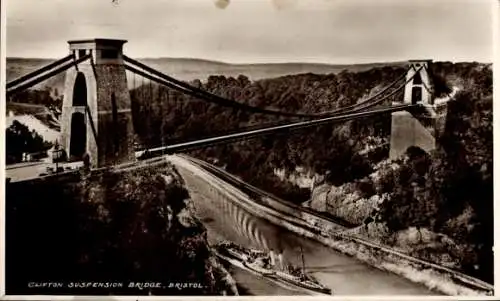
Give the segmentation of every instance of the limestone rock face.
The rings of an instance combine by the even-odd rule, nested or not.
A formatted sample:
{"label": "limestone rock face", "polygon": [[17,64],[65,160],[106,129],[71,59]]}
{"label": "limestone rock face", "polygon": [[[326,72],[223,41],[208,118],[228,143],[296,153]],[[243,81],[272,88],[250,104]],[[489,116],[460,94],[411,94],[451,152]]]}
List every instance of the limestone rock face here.
{"label": "limestone rock face", "polygon": [[330,190],[331,186],[327,185],[322,185],[313,189],[311,196],[311,198],[307,203],[306,205],[311,208],[318,211],[322,212],[326,212],[327,210],[327,197]]}
{"label": "limestone rock face", "polygon": [[321,212],[325,212],[344,220],[355,225],[359,225],[363,223],[365,219],[371,216],[374,211],[378,208],[378,204],[383,201],[383,196],[373,195],[367,198],[363,198],[353,183],[348,183],[338,187],[326,184],[316,187],[313,191],[310,200],[304,204],[304,205]]}

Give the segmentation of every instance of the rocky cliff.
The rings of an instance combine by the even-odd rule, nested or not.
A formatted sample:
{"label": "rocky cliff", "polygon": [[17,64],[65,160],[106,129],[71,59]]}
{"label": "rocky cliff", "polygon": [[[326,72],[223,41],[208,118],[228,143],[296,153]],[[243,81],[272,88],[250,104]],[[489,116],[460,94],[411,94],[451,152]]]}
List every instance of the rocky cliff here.
{"label": "rocky cliff", "polygon": [[383,193],[377,193],[376,186],[380,186],[379,169],[397,168],[397,164],[389,161],[384,161],[376,165],[373,173],[362,179],[336,186],[322,181],[317,181],[311,192],[311,198],[306,202],[303,205],[318,211],[328,213],[355,225],[361,225],[369,219],[374,219],[381,203],[387,198],[387,194]]}

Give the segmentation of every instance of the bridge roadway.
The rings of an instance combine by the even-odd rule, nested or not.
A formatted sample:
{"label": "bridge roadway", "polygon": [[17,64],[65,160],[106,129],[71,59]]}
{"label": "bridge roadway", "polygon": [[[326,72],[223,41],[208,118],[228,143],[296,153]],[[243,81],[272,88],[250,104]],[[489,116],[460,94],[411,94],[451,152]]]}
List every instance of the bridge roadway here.
{"label": "bridge roadway", "polygon": [[[184,179],[193,201],[196,213],[207,229],[208,240],[212,244],[222,240],[229,240],[247,247],[279,251],[282,251],[285,260],[297,266],[301,266],[300,247],[302,246],[307,271],[312,274],[324,284],[332,288],[335,295],[435,295],[439,294],[421,285],[402,278],[394,274],[377,269],[332,249],[320,243],[302,236],[271,223],[267,220],[256,216],[239,204],[235,199],[248,197],[238,189],[214,174],[208,171],[187,157],[181,156],[169,156],[169,160],[174,164]],[[262,278],[254,276],[236,268],[230,268],[233,276],[246,293],[254,295],[293,295],[308,294],[303,291],[295,291],[290,288],[279,287]]]}

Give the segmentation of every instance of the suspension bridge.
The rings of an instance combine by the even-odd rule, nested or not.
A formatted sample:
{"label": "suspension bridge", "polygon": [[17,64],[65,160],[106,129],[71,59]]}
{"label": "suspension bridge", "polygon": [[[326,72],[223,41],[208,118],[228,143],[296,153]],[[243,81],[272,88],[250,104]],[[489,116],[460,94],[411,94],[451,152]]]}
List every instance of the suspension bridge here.
{"label": "suspension bridge", "polygon": [[[292,134],[302,129],[328,124],[345,122],[384,114],[391,117],[390,157],[395,158],[403,154],[409,146],[417,146],[429,152],[435,147],[435,139],[442,133],[445,116],[442,103],[436,103],[430,73],[431,60],[419,60],[409,61],[408,68],[392,82],[372,95],[360,100],[352,100],[349,105],[318,113],[291,112],[281,108],[258,107],[215,94],[189,83],[177,79],[125,55],[122,50],[126,40],[103,39],[69,41],[69,55],[6,84],[7,98],[32,87],[60,73],[65,73],[64,96],[60,119],[61,130],[59,139],[61,147],[72,162],[87,161],[91,170],[98,172],[110,168],[124,170],[164,161],[165,156],[211,146],[280,133]],[[353,281],[342,281],[346,293],[372,293],[377,290],[381,293],[418,294],[428,294],[428,289],[403,281],[399,277],[374,270],[351,259],[345,258],[332,249],[277,226],[265,218],[255,216],[266,208],[273,214],[280,216],[280,221],[317,235],[323,235],[320,229],[308,229],[308,220],[303,218],[304,213],[313,216],[317,213],[292,208],[289,204],[272,201],[270,196],[233,179],[234,184],[255,196],[255,200],[242,207],[244,195],[233,191],[220,192],[229,187],[224,183],[219,190],[200,183],[214,195],[201,202],[202,212],[200,218],[215,219],[208,227],[246,245],[261,248],[281,248],[291,258],[297,257],[293,247],[299,245],[305,246],[306,259],[314,265],[308,269],[320,271],[319,275],[325,283],[338,284],[338,275],[348,275]],[[143,87],[145,81],[187,95],[194,99],[244,112],[283,117],[287,118],[279,122],[235,129],[226,133],[195,139],[184,137],[174,144],[148,145],[137,149],[135,145],[130,86],[134,92],[139,81]],[[180,171],[196,186],[200,180],[190,176],[190,170],[196,165],[215,178],[223,179],[227,182],[230,177],[204,163],[184,157],[173,158],[185,165]],[[49,175],[57,178],[65,173]],[[255,206],[261,206],[259,210],[252,212]],[[275,209],[268,202],[276,202]],[[208,179],[214,184],[217,179]],[[234,198],[229,201],[223,198]]]}
{"label": "suspension bridge", "polygon": [[[439,130],[438,122],[442,117],[433,101],[433,94],[429,71],[430,60],[410,61],[407,69],[401,76],[375,94],[351,105],[320,113],[303,113],[253,106],[217,95],[170,76],[127,56],[123,52],[124,40],[101,39],[68,41],[70,54],[46,66],[7,83],[6,88],[7,97],[32,87],[60,73],[65,72],[64,98],[61,119],[61,147],[72,161],[82,160],[84,156],[88,156],[92,168],[100,168],[130,163],[138,160],[251,138],[282,132],[288,133],[301,129],[329,123],[342,122],[383,114],[392,114],[391,157],[397,157],[411,145],[419,146],[426,150],[431,150],[434,146],[435,137]],[[132,120],[132,112],[128,78],[133,78],[134,90],[136,86],[136,76],[155,84],[174,90],[202,101],[246,112],[292,118],[288,122],[237,129],[225,134],[193,140],[188,139],[171,145],[149,145],[138,150],[134,146],[134,132]]]}

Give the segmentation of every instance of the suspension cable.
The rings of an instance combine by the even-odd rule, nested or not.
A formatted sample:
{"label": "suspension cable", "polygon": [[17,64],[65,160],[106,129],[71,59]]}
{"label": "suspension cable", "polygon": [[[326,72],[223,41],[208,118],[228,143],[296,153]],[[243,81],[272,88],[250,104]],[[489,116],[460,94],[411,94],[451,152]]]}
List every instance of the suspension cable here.
{"label": "suspension cable", "polygon": [[67,56],[50,64],[36,70],[20,77],[11,81],[12,82],[6,83],[6,89],[9,89],[39,75],[56,67],[74,58],[74,54],[71,54]]}
{"label": "suspension cable", "polygon": [[[140,98],[143,102],[145,99],[145,83],[144,85],[145,78],[143,77],[141,77],[140,94]],[[146,145],[146,149],[148,149],[149,141],[149,128],[146,128],[146,142],[145,140]],[[147,111],[147,106],[148,102],[146,102],[145,105],[146,105],[143,109],[146,113]]]}
{"label": "suspension cable", "polygon": [[[306,114],[292,113],[280,111],[269,110],[251,106],[230,99],[224,98],[206,91],[198,88],[169,76],[148,66],[126,56],[123,57],[125,61],[163,79],[165,81],[171,84],[173,89],[181,90],[179,88],[185,88],[180,92],[187,93],[184,91],[189,90],[194,93],[198,94],[199,98],[220,104],[223,103],[234,108],[245,109],[249,111],[257,111],[261,113],[294,117],[306,117],[311,118],[327,116],[327,115],[344,110],[343,108],[328,112],[312,114]],[[377,94],[363,101],[363,103],[368,102],[383,94],[405,76],[409,69],[407,69],[405,73]],[[354,107],[362,103],[358,103],[349,107]]]}
{"label": "suspension cable", "polygon": [[[357,108],[352,109],[341,112],[333,113],[328,117],[338,116],[342,114],[349,114],[360,113],[361,110],[365,110],[377,105],[392,97],[402,90],[416,75],[415,73],[401,85],[394,90],[390,93],[379,99],[373,102],[369,103],[367,102],[359,103]],[[236,129],[235,131],[257,130],[260,128],[265,125],[257,125]],[[274,127],[277,126],[281,126],[285,125],[290,122],[289,120],[287,121],[282,121],[270,124],[269,125]],[[164,82],[148,74],[144,73],[143,80],[145,76],[150,79],[150,85],[152,80],[157,81],[161,83]],[[161,153],[164,154],[165,148],[161,148]],[[164,147],[163,142],[164,137],[162,136],[162,147]],[[128,66],[125,67],[129,68],[136,69],[135,68]],[[130,71],[135,72],[135,69]],[[422,67],[417,70],[420,71]],[[142,74],[144,72],[138,71]],[[191,95],[188,91],[187,93]],[[264,126],[269,126],[267,124]],[[148,149],[149,152],[149,146]]]}
{"label": "suspension cable", "polygon": [[[264,113],[274,115],[292,117],[300,117],[315,118],[329,116],[335,114],[332,112],[325,113],[319,114],[312,114],[290,113],[278,111],[272,111],[242,104],[241,103],[232,101],[228,102],[225,99],[223,102],[216,100],[212,101],[216,103],[224,106],[228,106],[234,108],[250,111],[257,113]],[[125,68],[131,71],[136,73],[141,76],[149,79],[173,89],[180,91],[182,93],[198,98],[203,98],[199,94],[189,90],[184,89],[166,81],[153,76],[128,65],[125,65]],[[357,104],[361,106],[361,103]]]}
{"label": "suspension cable", "polygon": [[[348,113],[358,113],[362,110],[370,108],[376,105],[381,103],[387,99],[395,95],[403,89],[416,75],[422,68],[421,66],[413,76],[406,80],[406,82],[398,87],[390,93],[379,99],[370,103],[370,101],[364,101],[353,106],[349,106],[350,110],[345,110],[345,109],[341,111],[337,110],[330,112],[330,117],[337,116]],[[128,65],[125,65],[126,68],[131,71],[140,75],[141,75],[143,82],[145,78],[149,79],[150,83],[150,88],[151,90],[152,80],[160,84],[165,85],[168,87],[174,86],[174,84],[165,81],[157,78],[151,75],[136,69]],[[198,94],[192,91],[183,89],[180,87],[176,87],[175,89],[192,96],[198,96]],[[401,77],[395,81],[383,90],[386,91],[397,83],[401,78]],[[161,154],[164,154],[165,148],[163,141],[164,137],[162,136]],[[250,129],[241,128],[237,130],[255,130],[256,126],[252,126],[248,128]],[[269,126],[284,126],[282,122],[278,122]],[[372,100],[383,93],[379,92],[368,100]],[[258,127],[262,128],[262,124],[257,126]],[[149,146],[146,150],[149,151]],[[324,113],[325,115],[328,113]]]}
{"label": "suspension cable", "polygon": [[[151,129],[151,122],[152,94],[152,82],[150,79],[148,82],[148,86],[146,86],[144,87],[147,93],[146,92],[148,100],[147,102],[146,100],[147,107],[146,105],[147,113],[147,129]],[[152,139],[152,135],[150,131],[148,131],[148,145],[150,144]]]}
{"label": "suspension cable", "polygon": [[[407,68],[406,72],[404,73],[390,84],[386,87],[374,95],[366,99],[361,102],[357,103],[347,106],[343,107],[330,111],[322,113],[320,114],[323,115],[330,115],[335,113],[339,113],[347,111],[351,111],[349,110],[354,109],[358,106],[361,106],[373,100],[387,91],[392,87],[398,82],[406,77],[406,75],[410,68]],[[396,89],[400,89],[400,86],[399,88]]]}
{"label": "suspension cable", "polygon": [[[351,110],[347,111],[348,112],[355,112],[359,111],[363,109],[369,108],[381,103],[387,99],[393,96],[404,88],[407,84],[411,82],[416,75],[416,72],[415,74],[405,81],[405,83],[401,85],[390,93],[385,96],[382,98],[374,102],[369,104],[365,104],[364,106]],[[421,67],[417,70],[419,71],[423,68]]]}
{"label": "suspension cable", "polygon": [[60,73],[74,66],[79,64],[88,59],[92,56],[90,55],[86,55],[74,61],[65,64],[56,69],[55,69],[48,73],[39,77],[34,78],[30,81],[24,82],[24,83],[9,89],[8,88],[6,92],[7,96],[10,96],[18,92],[33,86],[39,83]]}
{"label": "suspension cable", "polygon": [[[415,74],[406,81],[406,82],[391,92],[391,93],[376,101],[371,103],[365,103],[364,106],[340,113],[337,113],[333,115],[329,116],[330,117],[338,116],[342,114],[347,114],[360,113],[360,111],[370,108],[382,103],[386,100],[392,97],[398,93],[403,91],[402,89],[412,80],[416,74]],[[282,121],[267,122],[269,123],[253,125],[242,127],[235,129],[222,132],[220,134],[216,133],[213,135],[226,135],[240,131],[249,131],[258,130],[262,128],[269,127],[273,127],[285,125],[290,123],[290,120],[280,120]]]}
{"label": "suspension cable", "polygon": [[308,117],[306,118],[318,117],[310,114],[290,113],[278,111],[269,110],[251,106],[237,102],[231,100],[229,101],[223,98],[212,98],[208,99],[200,94],[195,92],[178,86],[142,71],[139,70],[131,66],[126,64],[125,68],[131,71],[136,73],[141,76],[149,79],[154,81],[159,84],[163,85],[187,95],[197,98],[205,100],[223,106],[235,108],[254,112],[255,113],[260,113],[272,115],[294,117]]}
{"label": "suspension cable", "polygon": [[[416,75],[416,73],[413,75],[408,79],[401,85],[395,89],[390,93],[379,99],[371,103],[364,102],[362,103],[358,103],[360,106],[357,108],[352,109],[343,111],[341,112],[334,112],[333,111],[331,115],[328,116],[336,116],[341,114],[358,112],[358,111],[369,108],[381,103],[400,92],[409,82],[411,82]],[[421,67],[417,70],[419,71],[424,67]]]}
{"label": "suspension cable", "polygon": [[[178,80],[145,65],[137,61],[127,57],[125,57],[125,61],[127,61],[137,66],[142,68],[143,70],[148,71],[153,74],[158,76],[163,79],[170,82],[192,91],[200,93],[208,97],[213,97],[221,99],[225,101],[240,103],[233,100],[228,99],[218,96],[206,91],[190,85],[184,82]],[[406,72],[410,69],[407,69],[405,73],[399,78],[392,83],[387,87],[375,95],[364,101],[367,102],[377,97],[382,94],[393,86],[396,82],[400,80],[406,76]],[[332,113],[334,112],[324,112],[326,113],[314,114],[307,114],[308,116],[315,117]],[[359,105],[360,103],[353,106]],[[340,111],[339,109],[335,111]]]}
{"label": "suspension cable", "polygon": [[136,74],[132,72],[131,72],[133,75],[133,97],[135,101],[136,99],[136,92],[137,94],[136,87]]}
{"label": "suspension cable", "polygon": [[[224,136],[241,132],[252,131],[262,129],[262,128],[273,127],[289,124],[292,122],[297,122],[301,120],[293,119],[295,120],[283,120],[263,123],[250,125],[231,129],[223,131],[210,131],[211,137],[220,136]],[[186,138],[178,137],[174,137],[168,141],[171,143],[180,143],[186,140]],[[192,140],[201,140],[206,138],[206,134],[204,137],[198,137]],[[165,149],[161,152],[164,153]],[[165,146],[163,143],[161,146]],[[151,148],[158,147],[155,146]]]}
{"label": "suspension cable", "polygon": [[[233,134],[185,142],[173,145],[158,148],[148,149],[148,156],[155,156],[155,154],[164,151],[166,151],[170,153],[175,152],[210,146],[222,143],[234,142],[243,139],[247,139],[270,134],[282,131],[287,131],[294,130],[336,122],[346,121],[383,113],[389,113],[418,107],[422,105],[405,104],[401,105],[391,106],[387,108],[377,109],[370,111],[345,114],[337,116],[323,118],[314,120],[297,122],[268,128],[263,128],[246,132],[241,132]],[[144,151],[140,151],[136,153],[139,159],[143,158],[145,154]]]}
{"label": "suspension cable", "polygon": [[[164,144],[164,137],[163,122],[164,116],[163,109],[164,103],[163,99],[163,95],[161,92],[161,88],[162,87],[158,86],[158,93],[157,98],[159,103],[160,119],[159,117],[160,123],[160,129],[161,145],[163,148]],[[162,151],[162,157],[164,154],[163,149]]]}
{"label": "suspension cable", "polygon": [[[399,86],[396,90],[387,95],[381,99],[377,100],[370,104],[369,102],[375,97],[371,97],[367,102],[366,100],[361,103],[356,104],[356,106],[349,106],[355,109],[345,110],[337,110],[314,115],[304,114],[290,114],[293,116],[287,115],[290,117],[323,117],[334,116],[348,112],[354,112],[371,107],[382,102],[383,101],[392,96],[406,85],[412,80],[415,74],[407,80],[404,84]],[[180,91],[183,93],[193,96],[197,97],[197,94],[192,91],[186,90],[180,87],[177,87],[173,84],[157,78],[153,76],[128,65],[124,66],[131,71],[137,73],[142,76],[155,81],[159,83]],[[392,87],[395,83],[401,79],[400,77],[390,85]],[[381,93],[377,93],[377,95],[381,95]],[[250,106],[251,109],[256,108]],[[389,89],[383,89],[386,91]],[[420,66],[419,70],[422,68]],[[406,76],[406,74],[403,75]],[[244,108],[247,109],[247,107]]]}
{"label": "suspension cable", "polygon": [[[429,94],[433,95],[432,91],[429,88],[422,79],[422,84]],[[415,75],[420,72],[420,71],[425,65],[419,69],[417,70],[412,64],[411,67],[415,72]]]}

